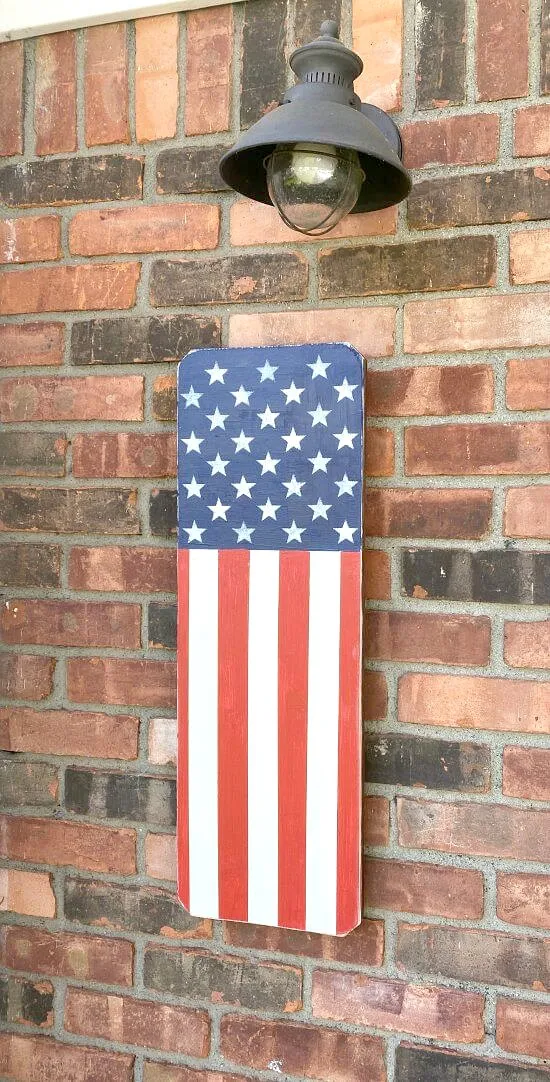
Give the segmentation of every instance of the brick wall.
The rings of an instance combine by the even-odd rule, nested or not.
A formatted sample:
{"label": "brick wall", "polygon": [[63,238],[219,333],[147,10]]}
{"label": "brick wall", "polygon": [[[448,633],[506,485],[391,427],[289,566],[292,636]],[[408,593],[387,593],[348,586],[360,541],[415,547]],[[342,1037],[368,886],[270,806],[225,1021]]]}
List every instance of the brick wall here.
{"label": "brick wall", "polygon": [[[244,3],[0,46],[0,255],[7,265],[0,273],[0,462],[5,481],[0,497],[1,639],[0,771],[3,791],[0,882],[4,976],[0,977],[0,1077],[18,1082],[225,1082],[236,1077],[373,1082],[545,1082],[550,1054],[550,750],[550,620],[550,420],[550,169],[550,0],[443,0],[361,0],[354,10],[313,0],[250,0]],[[175,361],[193,346],[292,342],[347,339],[368,357],[365,723],[365,921],[343,940],[189,918],[174,898]],[[287,79],[287,49],[313,36],[323,16],[336,14],[367,65],[359,89],[401,121],[415,187],[406,207],[347,219],[330,236],[312,242],[285,229],[271,210],[236,199],[219,185],[219,150],[278,99]]]}

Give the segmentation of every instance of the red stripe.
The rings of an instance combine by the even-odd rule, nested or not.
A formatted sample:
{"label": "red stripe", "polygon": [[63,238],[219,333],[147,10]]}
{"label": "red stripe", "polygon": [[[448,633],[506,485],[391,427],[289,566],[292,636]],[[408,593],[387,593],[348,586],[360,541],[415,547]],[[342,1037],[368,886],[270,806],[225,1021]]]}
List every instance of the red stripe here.
{"label": "red stripe", "polygon": [[344,552],[341,556],[340,639],[338,767],[338,839],[337,862],[337,934],[344,934],[356,927],[360,919],[360,834],[361,812],[361,725],[360,698],[361,674],[361,552]]}
{"label": "red stripe", "polygon": [[292,552],[280,554],[279,601],[278,737],[279,741],[278,770],[279,819],[278,828],[279,858],[279,922],[280,926],[305,929],[306,895],[305,869],[306,851],[306,795],[309,587],[309,552]]}
{"label": "red stripe", "polygon": [[225,550],[219,552],[218,559],[218,827],[219,912],[225,919],[245,921],[247,917],[248,895],[248,637],[249,550]]}
{"label": "red stripe", "polygon": [[177,780],[178,798],[177,803],[178,895],[185,907],[189,908],[190,901],[189,878],[189,812],[188,789],[188,696],[189,676],[188,671],[189,649],[189,549],[180,549],[178,553],[177,649],[177,704],[178,726],[178,765]]}

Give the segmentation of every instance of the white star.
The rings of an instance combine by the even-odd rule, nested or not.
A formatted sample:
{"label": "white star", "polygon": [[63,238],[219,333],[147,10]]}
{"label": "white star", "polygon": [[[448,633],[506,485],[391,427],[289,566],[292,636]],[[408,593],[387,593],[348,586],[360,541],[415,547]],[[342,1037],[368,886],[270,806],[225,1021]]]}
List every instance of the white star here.
{"label": "white star", "polygon": [[358,433],[349,433],[345,425],[342,432],[333,434],[338,441],[338,450],[347,447],[353,449],[353,440],[357,437]]}
{"label": "white star", "polygon": [[289,482],[281,482],[287,489],[287,498],[293,495],[301,496],[301,490],[305,484],[305,481],[302,482],[298,482],[294,474],[293,474]]}
{"label": "white star", "polygon": [[215,460],[209,460],[208,463],[212,469],[212,476],[219,474],[226,475],[226,470],[225,468],[228,464],[229,460],[225,461],[221,459],[220,453],[217,453]]}
{"label": "white star", "polygon": [[261,376],[260,383],[268,380],[275,381],[275,373],[278,369],[278,366],[272,366],[267,359],[262,367],[258,367],[257,369]]}
{"label": "white star", "polygon": [[312,370],[312,377],[313,379],[320,376],[326,379],[328,378],[326,373],[328,368],[332,362],[323,362],[318,354],[316,361],[312,364],[308,363],[308,367]]}
{"label": "white star", "polygon": [[260,510],[262,511],[262,521],[268,518],[273,518],[271,519],[276,520],[276,512],[280,509],[280,505],[276,505],[272,504],[269,497],[264,505],[258,505]]}
{"label": "white star", "polygon": [[193,406],[199,407],[199,400],[202,396],[204,392],[195,392],[193,386],[191,385],[188,393],[181,393],[181,397],[185,400],[186,404],[186,408]]}
{"label": "white star", "polygon": [[249,405],[249,401],[252,391],[246,390],[242,384],[237,391],[232,391],[231,393],[235,398],[235,407],[241,404]]}
{"label": "white star", "polygon": [[301,449],[301,441],[305,438],[305,434],[301,435],[298,435],[293,427],[289,435],[283,435],[281,438],[287,443],[286,449],[286,453],[292,449]]}
{"label": "white star", "polygon": [[233,532],[235,532],[237,536],[237,542],[245,541],[251,544],[251,536],[255,529],[254,527],[247,527],[243,520],[241,527],[237,528],[233,528]]}
{"label": "white star", "polygon": [[210,385],[216,382],[224,383],[224,376],[228,369],[223,369],[219,366],[217,360],[214,365],[212,369],[206,369],[206,371],[210,376]]}
{"label": "white star", "polygon": [[327,427],[327,422],[326,418],[332,410],[324,410],[319,402],[316,408],[314,411],[307,411],[312,418],[312,427],[316,427],[317,423]]}
{"label": "white star", "polygon": [[328,519],[327,512],[332,505],[326,504],[328,505],[323,504],[320,497],[315,505],[308,505],[313,513],[312,517],[312,521],[318,518]]}
{"label": "white star", "polygon": [[313,465],[312,474],[320,471],[327,473],[327,465],[331,460],[330,458],[326,458],[322,456],[320,450],[314,458],[309,458],[308,460]]}
{"label": "white star", "polygon": [[333,386],[338,393],[338,401],[340,401],[347,398],[353,401],[353,392],[357,387],[359,385],[349,385],[347,378],[344,378],[342,384]]}
{"label": "white star", "polygon": [[353,496],[353,488],[358,482],[355,480],[350,480],[345,472],[341,481],[337,481],[333,482],[339,487],[338,498],[345,494]]}
{"label": "white star", "polygon": [[284,393],[286,397],[286,405],[294,401],[300,403],[300,397],[304,390],[304,388],[297,388],[293,380],[288,388],[282,388],[282,393]]}
{"label": "white star", "polygon": [[255,486],[255,482],[248,482],[243,475],[238,483],[232,483],[232,487],[235,487],[236,491],[236,499],[244,495],[251,499],[251,494],[250,489]]}
{"label": "white star", "polygon": [[192,432],[189,438],[182,438],[182,442],[186,444],[186,453],[196,452],[200,454],[200,445],[204,440],[195,436],[194,432]]}
{"label": "white star", "polygon": [[220,518],[227,521],[227,515],[226,513],[230,506],[231,505],[223,505],[218,497],[216,505],[208,505],[208,509],[212,512],[212,519],[213,521]]}
{"label": "white star", "polygon": [[250,453],[250,443],[253,441],[254,437],[247,437],[242,429],[238,437],[230,437],[235,444],[235,453],[244,450]]}
{"label": "white star", "polygon": [[271,473],[276,474],[276,465],[279,464],[280,460],[272,458],[269,452],[267,452],[265,458],[261,460],[257,460],[262,467],[262,475],[267,473]]}
{"label": "white star", "polygon": [[261,420],[261,429],[269,426],[275,428],[275,422],[277,418],[280,414],[272,412],[268,404],[263,413],[258,413],[257,415]]}
{"label": "white star", "polygon": [[225,429],[225,421],[228,415],[222,415],[217,406],[216,407],[213,415],[206,415],[211,422],[211,431],[217,428]]}
{"label": "white star", "polygon": [[201,498],[201,491],[204,486],[204,483],[198,483],[194,475],[193,476],[191,482],[182,484],[187,490],[187,497],[188,499],[195,496]]}
{"label": "white star", "polygon": [[202,535],[205,531],[205,528],[199,528],[195,520],[190,528],[183,527],[184,531],[188,533],[188,543],[195,541],[202,543]]}
{"label": "white star", "polygon": [[301,534],[305,532],[305,528],[298,528],[294,519],[290,528],[282,528],[287,534],[287,544],[292,541],[296,541],[301,542]]}
{"label": "white star", "polygon": [[353,542],[353,534],[356,532],[357,528],[351,528],[348,524],[346,519],[341,527],[334,527],[333,530],[339,534],[339,545],[345,541]]}

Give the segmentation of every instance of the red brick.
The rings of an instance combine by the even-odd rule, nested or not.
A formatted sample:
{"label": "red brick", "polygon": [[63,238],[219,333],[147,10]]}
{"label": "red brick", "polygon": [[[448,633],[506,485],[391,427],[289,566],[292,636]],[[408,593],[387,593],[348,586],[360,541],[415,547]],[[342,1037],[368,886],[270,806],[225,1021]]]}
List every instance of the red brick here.
{"label": "red brick", "polygon": [[76,38],[72,30],[61,33],[46,35],[38,38],[36,46],[35,107],[34,120],[36,135],[36,153],[42,155],[77,150],[76,127]]}
{"label": "red brick", "polygon": [[550,801],[550,750],[543,748],[526,748],[509,746],[505,748],[503,754],[503,779],[502,786],[504,795],[534,800]]}
{"label": "red brick", "polygon": [[478,919],[483,915],[484,899],[483,876],[481,872],[446,867],[420,862],[410,862],[370,859],[364,863],[364,883],[369,906],[377,908],[462,919],[467,918]]}
{"label": "red brick", "polygon": [[233,38],[233,10],[230,4],[187,13],[186,80],[184,123],[186,135],[207,134],[229,130],[230,124]]}
{"label": "red brick", "polygon": [[550,928],[550,876],[523,873],[497,873],[497,914],[501,920],[513,924],[528,926],[538,929]]}
{"label": "red brick", "polygon": [[190,204],[186,203],[126,208],[87,210],[79,212],[71,222],[69,232],[69,244],[71,252],[75,254],[91,255],[212,249],[217,246],[219,231],[219,207],[209,204]]}
{"label": "red brick", "polygon": [[395,462],[394,439],[393,433],[388,429],[368,427],[366,431],[365,444],[365,474],[370,477],[384,477],[393,475]]}
{"label": "red brick", "polygon": [[370,1082],[385,1082],[384,1047],[381,1038],[361,1036],[305,1024],[290,1024],[286,1022],[260,1020],[255,1018],[226,1015],[221,1021],[221,1053],[229,1062],[260,1070],[276,1070],[287,1078],[296,1076],[333,1082],[361,1082],[368,1078]]}
{"label": "red brick", "polygon": [[408,673],[400,678],[398,690],[398,717],[400,722],[445,727],[543,733],[550,734],[550,683],[492,677],[455,676]]}
{"label": "red brick", "polygon": [[438,974],[459,981],[472,981],[494,985],[534,987],[540,990],[550,987],[550,948],[543,940],[527,936],[523,937],[481,929],[403,923],[398,926],[396,954],[398,968],[407,971],[411,969],[421,974]]}
{"label": "red brick", "polygon": [[178,66],[179,15],[175,14],[136,19],[136,84],[135,97],[137,142],[144,142],[175,136],[179,95]]}
{"label": "red brick", "polygon": [[119,829],[61,820],[3,816],[1,820],[2,833],[1,844],[1,855],[7,859],[61,866],[67,865],[89,871],[111,872],[120,875],[132,874],[136,871],[135,848],[135,831],[131,829]]}
{"label": "red brick", "polygon": [[550,358],[538,359],[516,359],[507,362],[506,392],[506,401],[509,409],[523,410],[550,409]]}
{"label": "red brick", "polygon": [[126,1044],[157,1048],[166,1051],[199,1057],[207,1056],[209,1048],[209,1023],[207,1013],[145,1000],[89,992],[82,989],[69,988],[65,1005],[64,1026],[69,1032]]}
{"label": "red brick", "polygon": [[541,104],[518,110],[515,115],[514,138],[514,154],[523,157],[536,156],[550,154],[550,104]]}
{"label": "red brick", "polygon": [[0,1070],[13,1082],[63,1082],[98,1082],[99,1078],[113,1082],[132,1082],[134,1056],[104,1051],[100,1049],[69,1045],[49,1038],[21,1037],[16,1034],[0,1034]]}
{"label": "red brick", "polygon": [[368,5],[356,4],[353,9],[353,47],[363,60],[363,71],[355,83],[355,91],[364,101],[368,101],[387,111],[397,110],[401,107],[402,73],[403,0],[372,0]]}
{"label": "red brick", "polygon": [[0,696],[12,699],[22,699],[32,701],[37,701],[47,698],[53,690],[53,676],[56,662],[54,658],[46,656],[4,652],[0,657]]}
{"label": "red brick", "polygon": [[350,341],[365,356],[389,356],[394,352],[395,308],[391,307],[362,308],[354,308],[239,314],[229,316],[229,346],[262,346],[324,341]]}
{"label": "red brick", "polygon": [[69,558],[69,584],[72,589],[82,590],[128,592],[157,592],[176,593],[177,568],[175,552],[171,549],[158,548],[110,547],[72,547]]}
{"label": "red brick", "polygon": [[477,19],[477,84],[479,100],[496,100],[525,96],[529,90],[529,6],[522,0],[491,0],[491,3],[481,3],[478,8]]}
{"label": "red brick", "polygon": [[[384,846],[389,845],[389,804],[385,797],[367,796],[363,800],[363,843],[365,847]],[[370,899],[367,891],[367,901]]]}
{"label": "red brick", "polygon": [[416,169],[437,165],[472,165],[493,162],[497,160],[499,144],[499,116],[494,114],[480,114],[473,116],[456,116],[424,121],[410,122],[404,125],[401,130],[404,144],[404,163],[408,169]]}
{"label": "red brick", "polygon": [[0,368],[36,365],[59,365],[63,362],[64,326],[60,323],[46,323],[7,324],[0,326]]}
{"label": "red brick", "polygon": [[138,718],[126,715],[114,715],[64,710],[37,710],[21,707],[0,707],[0,748],[7,751],[78,757],[109,758],[131,760],[137,758],[139,722]]}
{"label": "red brick", "polygon": [[52,887],[51,876],[47,873],[28,872],[10,868],[1,868],[0,873],[0,911],[6,912],[13,912],[28,916],[34,916],[53,919],[56,915],[56,900]]}
{"label": "red brick", "polygon": [[491,413],[494,402],[494,381],[492,368],[487,365],[447,366],[428,365],[410,368],[367,370],[365,400],[367,416],[447,416],[451,414]]}
{"label": "red brick", "polygon": [[67,933],[54,933],[31,927],[5,927],[1,939],[4,964],[10,968],[32,972],[129,986],[132,982],[133,944],[125,940]]}
{"label": "red brick", "polygon": [[73,444],[73,475],[83,477],[140,477],[155,478],[174,477],[176,473],[176,435],[171,433],[142,434],[138,433],[92,433],[76,435]]}
{"label": "red brick", "polygon": [[366,721],[380,720],[386,717],[387,709],[387,685],[385,675],[379,672],[366,670],[363,674],[363,692],[362,696],[363,706],[363,716]]}
{"label": "red brick", "polygon": [[[239,246],[285,243],[305,243],[317,240],[322,241],[324,237],[308,237],[287,227],[274,207],[249,200],[238,200],[230,207],[230,232],[232,245]],[[388,235],[395,234],[397,218],[395,206],[376,212],[348,215],[330,233],[331,239]]]}
{"label": "red brick", "polygon": [[146,873],[150,878],[171,881],[175,881],[177,877],[176,862],[176,840],[173,835],[148,833],[145,840],[145,853]]}
{"label": "red brick", "polygon": [[457,539],[477,539],[483,537],[489,529],[492,509],[492,494],[490,490],[384,489],[367,489],[365,507],[365,536],[412,537],[425,537]]}
{"label": "red brick", "polygon": [[497,1002],[496,1025],[496,1041],[500,1047],[509,1051],[524,1054],[544,1060],[550,1059],[550,1005],[547,1004],[500,999]]}
{"label": "red brick", "polygon": [[22,153],[23,149],[23,110],[24,106],[23,91],[24,56],[24,41],[9,41],[0,44],[0,156],[9,156]]}
{"label": "red brick", "polygon": [[544,862],[550,860],[550,812],[526,810],[495,804],[442,803],[432,801],[419,801],[402,798],[398,800],[399,843],[405,847],[419,849],[431,849],[468,856],[478,855],[519,860]]}
{"label": "red brick", "polygon": [[57,259],[60,254],[60,221],[57,216],[43,216],[10,219],[6,218],[0,220],[0,263],[22,263]]}
{"label": "red brick", "polygon": [[383,551],[369,549],[364,553],[363,566],[363,589],[364,597],[368,600],[388,600],[391,596],[391,575],[389,554]]}
{"label": "red brick", "polygon": [[181,1067],[156,1061],[144,1061],[143,1082],[235,1082],[235,1075],[216,1071],[197,1070],[187,1067]]}
{"label": "red brick", "polygon": [[143,376],[90,376],[74,378],[34,377],[25,376],[3,379],[0,384],[0,420],[7,422],[68,420],[74,421],[103,420],[143,420]]}
{"label": "red brick", "polygon": [[484,998],[480,995],[424,985],[418,986],[397,980],[384,980],[372,978],[362,973],[347,971],[316,970],[313,975],[312,1006],[314,1017],[416,1034],[416,1036],[471,1043],[482,1040],[484,1035],[483,1016]]}
{"label": "red brick", "polygon": [[112,647],[138,649],[141,644],[141,606],[108,602],[41,600],[25,598],[7,600],[0,613],[0,639],[13,645],[22,643],[88,647]]}
{"label": "red brick", "polygon": [[224,939],[227,944],[239,948],[276,953],[289,954],[332,961],[373,966],[381,966],[384,946],[383,922],[372,920],[361,922],[358,928],[343,937],[326,936],[308,932],[260,926],[252,924],[228,922],[224,923]]}
{"label": "red brick", "polygon": [[68,662],[67,675],[69,699],[75,702],[98,702],[116,705],[136,705],[173,708],[175,704],[175,664],[170,662],[143,660],[127,660],[115,658],[69,658]]}
{"label": "red brick", "polygon": [[128,65],[127,32],[126,23],[111,23],[87,28],[85,36],[85,138],[87,146],[130,142],[128,111]]}
{"label": "red brick", "polygon": [[550,539],[550,486],[541,485],[522,488],[510,489],[506,492],[504,520],[504,532],[508,536],[546,539]]}
{"label": "red brick", "polygon": [[405,435],[405,454],[406,472],[410,475],[453,475],[544,474],[550,471],[550,423],[479,424],[444,425],[408,428]]}
{"label": "red brick", "polygon": [[423,614],[410,612],[392,612],[372,611],[367,614],[365,625],[365,648],[367,657],[379,660],[396,660],[419,661],[455,665],[482,665],[488,663],[490,648],[490,618],[455,615]]}
{"label": "red brick", "polygon": [[424,300],[408,302],[405,306],[405,352],[418,353],[465,351],[484,349],[544,346],[550,342],[550,292],[529,294],[450,298],[439,300]]}
{"label": "red brick", "polygon": [[510,233],[510,281],[514,284],[546,283],[550,281],[550,229]]}
{"label": "red brick", "polygon": [[27,269],[15,272],[0,273],[0,314],[69,311],[82,311],[92,309],[124,309],[134,306],[141,267],[137,262],[108,264],[68,265],[56,267]]}
{"label": "red brick", "polygon": [[534,622],[505,622],[504,659],[510,666],[548,669],[550,663],[550,620]]}

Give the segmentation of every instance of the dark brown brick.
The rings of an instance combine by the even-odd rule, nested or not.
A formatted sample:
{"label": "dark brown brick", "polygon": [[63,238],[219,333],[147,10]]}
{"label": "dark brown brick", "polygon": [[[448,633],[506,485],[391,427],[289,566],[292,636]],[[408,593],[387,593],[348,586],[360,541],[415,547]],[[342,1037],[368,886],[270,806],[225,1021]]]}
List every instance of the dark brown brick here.
{"label": "dark brown brick", "polygon": [[433,537],[455,539],[475,539],[483,537],[489,529],[492,509],[492,493],[488,490],[372,489],[366,492],[365,531],[367,536],[412,537]]}
{"label": "dark brown brick", "polygon": [[130,489],[86,489],[82,490],[10,487],[6,486],[0,492],[0,530],[43,531],[47,532],[120,535],[134,535],[140,532],[136,492]]}
{"label": "dark brown brick", "polygon": [[383,958],[384,936],[382,921],[374,920],[363,920],[358,927],[345,936],[339,937],[283,928],[261,926],[243,922],[224,922],[224,940],[233,947],[295,955],[332,961],[375,966],[381,965]]}
{"label": "dark brown brick", "polygon": [[464,0],[429,0],[417,9],[416,42],[416,102],[419,109],[462,103],[465,99],[466,57],[466,16]]}
{"label": "dark brown brick", "polygon": [[65,472],[65,456],[67,445],[66,436],[62,433],[18,432],[0,432],[0,473],[16,476],[62,477]]}
{"label": "dark brown brick", "polygon": [[148,647],[161,647],[172,649],[176,649],[176,621],[177,615],[176,604],[153,602],[149,604],[148,615]]}
{"label": "dark brown brick", "polygon": [[547,219],[550,215],[550,172],[542,167],[482,173],[451,177],[447,176],[423,181],[414,186],[407,203],[409,225],[413,228],[426,229],[451,226],[480,225]]}
{"label": "dark brown brick", "polygon": [[139,932],[149,935],[165,936],[175,939],[211,938],[211,921],[191,916],[175,896],[163,890],[145,887],[123,886],[119,884],[83,879],[65,879],[64,913],[68,921],[84,925],[102,927],[125,932]]}
{"label": "dark brown brick", "polygon": [[11,1023],[28,1024],[43,1027],[50,1026],[53,1022],[53,1003],[54,989],[52,984],[48,981],[35,982],[15,977],[3,976],[0,980],[0,1021]]}
{"label": "dark brown brick", "polygon": [[341,0],[296,0],[294,19],[294,43],[296,47],[306,44],[319,36],[321,23],[328,19],[334,19],[340,26],[341,14]]}
{"label": "dark brown brick", "polygon": [[401,555],[403,592],[408,596],[417,598],[477,601],[500,603],[534,605],[547,605],[550,594],[550,553],[508,550],[495,550],[471,552],[465,549],[443,549],[424,548],[403,550]]}
{"label": "dark brown brick", "polygon": [[141,198],[143,162],[141,158],[124,155],[98,155],[91,157],[27,161],[19,165],[7,165],[0,169],[0,199],[9,206],[50,206],[101,201]]}
{"label": "dark brown brick", "polygon": [[134,822],[146,822],[154,826],[175,826],[176,800],[175,781],[171,779],[126,773],[106,772],[68,767],[65,773],[65,804],[68,810],[78,815],[90,815],[98,819],[116,818]]}
{"label": "dark brown brick", "polygon": [[151,947],[145,951],[144,972],[144,982],[146,987],[162,992],[216,1003],[235,1004],[248,1009],[291,1012],[299,1010],[302,1004],[302,978],[300,970],[289,966],[264,964],[232,956],[223,956],[203,951],[189,951],[178,949]]}
{"label": "dark brown brick", "polygon": [[195,348],[216,346],[220,344],[220,320],[212,318],[186,315],[173,316],[95,319],[77,322],[73,325],[71,337],[71,360],[74,365],[152,363],[176,362],[182,359],[188,351]]}
{"label": "dark brown brick", "polygon": [[61,550],[59,546],[48,544],[32,544],[5,542],[0,545],[0,585],[34,587],[32,586],[55,587],[59,585],[60,577],[60,558]]}
{"label": "dark brown brick", "polygon": [[[256,255],[236,255],[214,260],[159,261],[152,267],[150,293],[153,306],[174,305],[198,305],[214,303],[248,303],[260,300],[299,300],[305,298],[308,278],[308,263],[302,255],[284,252]],[[255,4],[264,0],[254,0]]]}
{"label": "dark brown brick", "polygon": [[242,53],[241,128],[247,128],[272,108],[279,103],[287,84],[287,63],[285,53],[286,20],[287,16],[286,0],[249,0],[245,3]]}
{"label": "dark brown brick", "polygon": [[13,700],[21,699],[31,701],[38,701],[46,698],[51,694],[53,687],[53,677],[56,663],[54,658],[41,655],[23,654],[19,651],[15,653],[0,652],[0,696]]}
{"label": "dark brown brick", "polygon": [[175,537],[177,533],[177,493],[172,490],[156,490],[151,493],[149,507],[149,516],[151,533],[155,536],[164,537]]}
{"label": "dark brown brick", "polygon": [[156,378],[153,385],[153,415],[155,419],[163,421],[175,421],[176,417],[177,401],[177,391],[175,375],[164,375]]}
{"label": "dark brown brick", "polygon": [[223,153],[228,149],[227,145],[204,146],[165,149],[157,157],[157,191],[161,194],[180,195],[228,190],[219,173],[219,162]]}
{"label": "dark brown brick", "polygon": [[477,286],[494,285],[496,264],[496,239],[488,236],[457,237],[446,240],[429,239],[409,244],[371,245],[349,248],[341,247],[322,251],[319,256],[319,284],[320,296],[325,298],[472,288]]}
{"label": "dark brown brick", "polygon": [[532,987],[542,990],[550,988],[550,943],[545,940],[472,929],[400,924],[396,955],[398,966],[408,972],[440,975],[463,981],[474,981],[486,984]]}
{"label": "dark brown brick", "polygon": [[484,745],[435,739],[386,732],[375,735],[364,736],[365,774],[367,782],[405,786],[413,786],[441,790],[456,790],[468,792],[484,792],[490,788],[490,749]]}
{"label": "dark brown brick", "polygon": [[46,763],[32,762],[24,762],[12,753],[0,755],[0,786],[3,807],[30,806],[42,807],[46,808],[54,806],[57,802],[58,788],[58,775],[55,767]]}
{"label": "dark brown brick", "polygon": [[409,1046],[402,1043],[397,1049],[395,1082],[548,1082],[548,1072],[543,1069],[514,1062],[472,1057],[423,1048]]}

